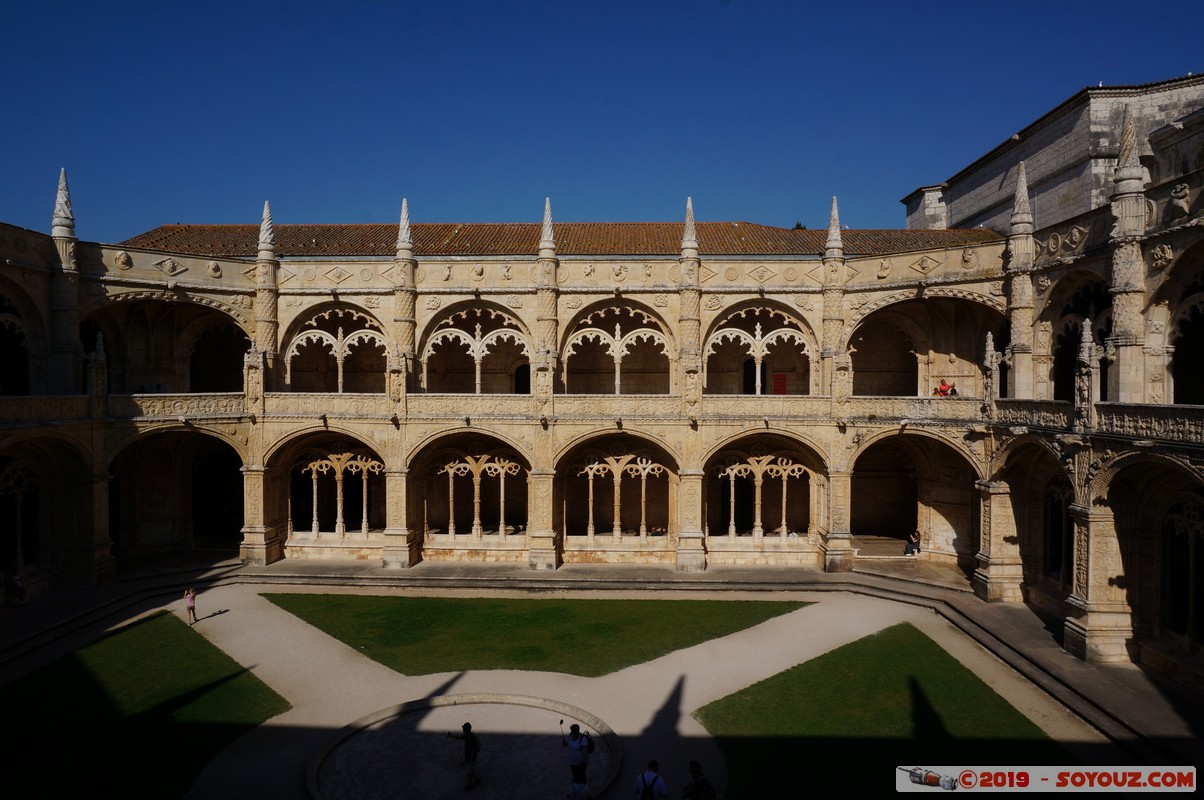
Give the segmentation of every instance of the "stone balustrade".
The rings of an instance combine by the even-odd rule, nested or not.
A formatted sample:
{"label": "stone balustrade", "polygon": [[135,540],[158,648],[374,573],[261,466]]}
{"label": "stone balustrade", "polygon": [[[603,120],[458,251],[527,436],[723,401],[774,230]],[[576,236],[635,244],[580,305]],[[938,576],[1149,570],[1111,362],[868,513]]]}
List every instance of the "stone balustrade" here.
{"label": "stone balustrade", "polygon": [[89,396],[0,396],[0,422],[70,421],[89,418]]}
{"label": "stone balustrade", "polygon": [[1200,444],[1204,439],[1204,406],[1099,403],[1096,407],[1096,433],[1155,440]]}
{"label": "stone balustrade", "polygon": [[237,417],[245,414],[245,399],[243,393],[190,393],[186,394],[154,394],[110,395],[107,400],[107,415],[116,418],[139,418],[160,419],[164,418]]}
{"label": "stone balustrade", "polygon": [[1074,412],[1073,404],[1067,402],[1001,399],[995,402],[996,412],[993,422],[1016,426],[1028,426],[1045,429],[1069,430],[1072,424]]}

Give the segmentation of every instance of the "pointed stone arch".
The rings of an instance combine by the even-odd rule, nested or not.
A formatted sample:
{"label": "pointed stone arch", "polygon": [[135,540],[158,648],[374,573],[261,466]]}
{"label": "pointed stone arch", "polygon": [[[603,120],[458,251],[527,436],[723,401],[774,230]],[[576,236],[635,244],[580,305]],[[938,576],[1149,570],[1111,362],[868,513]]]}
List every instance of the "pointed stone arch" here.
{"label": "pointed stone arch", "polygon": [[284,338],[283,358],[285,370],[285,381],[292,391],[331,393],[384,393],[386,385],[387,358],[395,348],[380,322],[372,315],[360,308],[342,303],[332,303],[320,306],[297,318],[290,326]]}
{"label": "pointed stone arch", "polygon": [[675,361],[675,346],[667,325],[657,314],[635,303],[611,301],[597,304],[579,314],[566,329],[561,350],[560,387],[565,394],[668,394],[671,390],[672,365]]}
{"label": "pointed stone arch", "polygon": [[[703,345],[703,385],[705,394],[812,394],[819,373],[811,368],[817,348],[814,333],[802,318],[775,302],[745,303],[728,311],[712,325]],[[752,380],[746,375],[750,364]]]}
{"label": "pointed stone arch", "polygon": [[[428,326],[420,352],[421,382],[426,391],[436,393],[520,393],[514,375],[521,366],[530,364],[532,350],[529,331],[520,319],[508,310],[492,304],[478,302],[451,308]],[[528,378],[525,393],[531,392]]]}

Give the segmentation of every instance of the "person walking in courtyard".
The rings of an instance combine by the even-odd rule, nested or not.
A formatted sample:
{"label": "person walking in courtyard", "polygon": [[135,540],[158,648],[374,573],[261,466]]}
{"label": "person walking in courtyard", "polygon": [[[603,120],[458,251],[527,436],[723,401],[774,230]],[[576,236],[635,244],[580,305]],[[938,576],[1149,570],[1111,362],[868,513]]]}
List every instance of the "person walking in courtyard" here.
{"label": "person walking in courtyard", "polygon": [[717,796],[713,787],[708,778],[704,775],[699,760],[690,760],[688,768],[691,779],[683,790],[683,799],[688,800],[717,800]]}
{"label": "person walking in courtyard", "polygon": [[185,591],[183,596],[186,604],[187,618],[189,626],[196,624],[197,620],[195,608],[196,598],[196,590],[192,587],[188,587]]}
{"label": "person walking in courtyard", "polygon": [[668,797],[667,786],[663,777],[659,773],[659,763],[654,759],[649,761],[646,770],[640,773],[635,784],[635,796],[641,800],[663,800]]}
{"label": "person walking in courtyard", "polygon": [[472,731],[472,725],[466,721],[462,726],[462,733],[458,734],[450,732],[446,733],[449,738],[464,740],[464,750],[462,760],[466,773],[466,783],[463,789],[472,789],[481,782],[476,771],[476,765],[480,750],[480,740]]}
{"label": "person walking in courtyard", "polygon": [[573,784],[586,784],[590,741],[588,734],[583,734],[578,724],[574,723],[570,727],[570,731],[567,737],[562,737],[562,746],[567,749],[567,761],[571,771]]}

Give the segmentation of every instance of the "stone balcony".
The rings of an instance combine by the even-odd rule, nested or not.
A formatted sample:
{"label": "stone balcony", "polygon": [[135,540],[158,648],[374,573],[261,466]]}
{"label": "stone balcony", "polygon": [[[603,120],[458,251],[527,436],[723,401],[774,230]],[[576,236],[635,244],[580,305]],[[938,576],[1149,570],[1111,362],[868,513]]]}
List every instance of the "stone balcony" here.
{"label": "stone balcony", "polygon": [[[556,395],[543,407],[530,395],[409,394],[404,401],[404,419],[434,421],[463,419],[532,422],[543,416],[564,421],[626,420],[630,422],[686,422],[690,415],[715,421],[780,420],[869,424],[919,420],[953,424],[986,423],[1054,432],[1072,430],[1075,407],[1069,402],[999,399],[989,414],[981,398],[889,397],[854,396],[839,402],[827,396],[797,396],[704,395],[692,413],[677,395]],[[94,412],[112,420],[240,419],[251,416],[242,393],[110,395],[95,400],[104,412],[94,411],[94,399],[86,395],[0,397],[0,425],[71,423],[90,419]],[[1204,443],[1204,406],[1098,403],[1091,433],[1134,440],[1194,444]],[[385,394],[353,394],[266,392],[263,412],[269,417],[311,417],[316,413],[352,420],[390,421],[397,408]]]}

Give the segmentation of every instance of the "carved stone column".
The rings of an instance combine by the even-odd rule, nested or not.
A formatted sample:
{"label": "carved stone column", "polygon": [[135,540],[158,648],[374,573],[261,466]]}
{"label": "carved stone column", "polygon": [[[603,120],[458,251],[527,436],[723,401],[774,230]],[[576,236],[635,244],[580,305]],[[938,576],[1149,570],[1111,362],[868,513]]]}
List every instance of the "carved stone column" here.
{"label": "carved stone column", "polygon": [[[847,271],[839,222],[837,200],[833,197],[831,206],[829,230],[823,260],[823,311],[821,353],[821,379],[824,391],[832,397],[834,403],[845,401],[851,392],[852,375],[851,362],[847,353],[839,352],[840,337],[845,323],[843,286],[847,278]],[[831,412],[838,415],[838,410],[834,407]]]}
{"label": "carved stone column", "polygon": [[558,266],[550,204],[550,198],[546,198],[536,270],[537,278],[536,300],[537,310],[535,352],[531,360],[532,394],[535,400],[534,411],[542,417],[552,412],[551,406],[554,382],[558,361],[559,337],[558,302]]}
{"label": "carved stone column", "polygon": [[112,542],[109,533],[109,485],[107,472],[102,471],[93,475],[90,481],[65,483],[69,497],[82,501],[78,510],[66,515],[75,531],[67,538],[63,553],[63,562],[57,580],[58,585],[65,588],[92,588],[112,582],[117,574],[111,552]]}
{"label": "carved stone column", "polygon": [[1104,507],[1090,507],[1074,504],[1069,509],[1074,525],[1074,551],[1073,588],[1068,603],[1073,610],[1064,622],[1064,646],[1067,651],[1080,658],[1093,663],[1129,661],[1128,642],[1133,638],[1132,611],[1127,599],[1128,584],[1117,584],[1115,577],[1123,572],[1118,541],[1111,509]]}
{"label": "carved stone column", "polygon": [[681,374],[676,383],[682,395],[685,415],[692,420],[697,418],[701,392],[701,382],[699,378],[702,366],[701,355],[701,266],[691,199],[687,199],[686,218],[678,263],[680,280],[679,293],[679,326],[680,348],[678,361]]}
{"label": "carved stone column", "polygon": [[1004,482],[979,481],[975,484],[979,493],[980,505],[980,548],[975,557],[978,565],[971,580],[976,596],[991,602],[1022,602],[1023,567],[1009,486]]}
{"label": "carved stone column", "polygon": [[553,526],[553,505],[555,472],[551,470],[540,470],[532,469],[529,478],[530,495],[529,500],[529,517],[527,537],[528,545],[528,564],[531,569],[554,570],[561,564],[560,536]]}
{"label": "carved stone column", "polygon": [[244,525],[242,529],[243,539],[240,548],[240,558],[244,564],[263,566],[283,558],[283,543],[280,539],[281,527],[273,512],[269,496],[269,477],[264,467],[259,465],[247,465],[242,468],[244,479]]}
{"label": "carved stone column", "polygon": [[1006,282],[1008,295],[1008,317],[1010,340],[1005,357],[1009,363],[1007,397],[1018,399],[1030,399],[1034,398],[1033,347],[1033,295],[1031,274],[1035,258],[1034,228],[1024,162],[1018,165],[1016,190],[1010,230],[1007,242]]}
{"label": "carved stone column", "polygon": [[853,569],[855,557],[850,524],[851,510],[851,472],[831,471],[828,482],[830,523],[823,540],[824,564],[825,572],[849,572]]}
{"label": "carved stone column", "polygon": [[395,360],[389,364],[390,394],[396,404],[402,407],[410,373],[413,369],[416,358],[416,306],[417,294],[416,281],[417,263],[414,257],[407,200],[403,198],[396,253],[394,263],[398,283],[394,295],[394,315],[395,332],[400,358],[400,363]]}
{"label": "carved stone column", "polygon": [[700,572],[706,569],[705,541],[702,520],[702,503],[704,472],[700,469],[682,469],[679,473],[679,499],[677,505],[677,570],[683,572]]}
{"label": "carved stone column", "polygon": [[1142,314],[1144,302],[1144,263],[1140,241],[1146,230],[1146,207],[1144,191],[1144,168],[1140,165],[1136,133],[1127,107],[1123,119],[1111,207],[1115,223],[1111,236],[1112,254],[1111,292],[1112,296],[1112,329],[1107,341],[1108,349],[1114,363],[1108,374],[1108,400],[1125,403],[1147,403],[1144,369],[1144,320]]}
{"label": "carved stone column", "polygon": [[407,480],[408,470],[395,468],[385,469],[386,499],[386,524],[384,539],[382,565],[387,568],[405,569],[416,564],[419,556],[420,541],[417,535],[412,536],[407,523]]}

